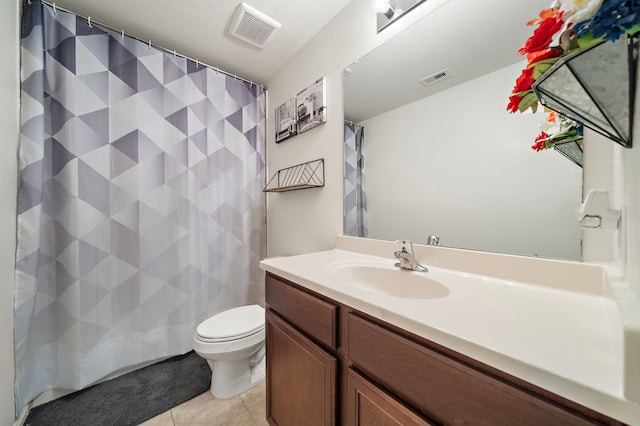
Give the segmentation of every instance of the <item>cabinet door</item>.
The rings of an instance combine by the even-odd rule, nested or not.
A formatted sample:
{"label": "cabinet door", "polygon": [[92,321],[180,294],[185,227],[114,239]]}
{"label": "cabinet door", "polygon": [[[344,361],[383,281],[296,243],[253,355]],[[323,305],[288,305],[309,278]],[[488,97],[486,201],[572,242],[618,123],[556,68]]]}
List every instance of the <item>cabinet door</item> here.
{"label": "cabinet door", "polygon": [[337,359],[312,342],[268,309],[266,316],[267,408],[267,419],[271,425],[286,426],[321,426],[335,425],[336,409]]}
{"label": "cabinet door", "polygon": [[351,369],[349,369],[347,375],[347,426],[426,426],[430,424],[405,406],[364,378]]}

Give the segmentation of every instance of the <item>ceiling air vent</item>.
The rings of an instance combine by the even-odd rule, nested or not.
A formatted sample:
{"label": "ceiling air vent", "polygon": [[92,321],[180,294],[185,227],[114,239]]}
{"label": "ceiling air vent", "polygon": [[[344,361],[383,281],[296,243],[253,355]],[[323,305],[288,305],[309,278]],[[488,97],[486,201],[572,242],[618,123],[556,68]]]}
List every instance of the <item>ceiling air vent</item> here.
{"label": "ceiling air vent", "polygon": [[427,87],[445,79],[449,78],[451,76],[447,69],[443,70],[429,76],[423,78],[418,81],[424,86]]}
{"label": "ceiling air vent", "polygon": [[273,38],[282,25],[259,11],[244,3],[240,3],[233,16],[229,28],[229,34],[255,46],[262,48]]}

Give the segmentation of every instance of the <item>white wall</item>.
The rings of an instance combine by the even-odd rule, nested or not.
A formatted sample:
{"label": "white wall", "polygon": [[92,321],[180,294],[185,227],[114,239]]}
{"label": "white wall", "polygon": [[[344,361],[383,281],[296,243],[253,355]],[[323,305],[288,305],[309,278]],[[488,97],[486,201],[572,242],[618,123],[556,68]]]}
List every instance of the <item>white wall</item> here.
{"label": "white wall", "polygon": [[[589,129],[585,129],[585,158],[584,191],[585,195],[591,189],[604,189],[609,191],[611,206],[621,211],[622,217],[620,231],[596,229],[583,231],[584,262],[610,263],[618,268],[621,277],[629,286],[627,294],[634,299],[627,302],[640,313],[640,110],[638,96],[638,89],[636,89],[636,102],[633,133],[633,147],[628,149]],[[640,87],[640,75],[637,75],[636,88]]]}
{"label": "white wall", "polygon": [[[626,229],[622,242],[625,245],[621,260],[625,266],[627,278],[632,288],[632,292],[635,296],[635,306],[640,308],[640,143],[636,139],[635,144],[635,148],[630,150],[624,149],[621,156],[624,167],[624,192],[617,195],[623,197],[625,219],[624,221]],[[638,104],[636,100],[636,114],[634,130],[634,135],[640,135],[640,118]]]}
{"label": "white wall", "polygon": [[523,62],[496,71],[362,122],[365,128],[365,184],[367,189],[368,224],[370,237],[388,240],[404,238],[424,244],[429,234],[439,234],[441,245],[506,253],[579,260],[581,231],[574,212],[582,201],[582,169],[553,150],[537,152],[529,148],[548,114],[509,114],[506,110],[506,97],[512,88],[514,78],[527,65]]}
{"label": "white wall", "polygon": [[[622,217],[620,231],[596,229],[583,231],[584,262],[610,263],[616,266],[625,282],[629,284],[628,294],[635,299],[628,301],[630,305],[640,311],[640,145],[638,141],[640,133],[640,113],[637,99],[633,131],[634,139],[632,149],[624,148],[594,131],[587,130],[586,136],[584,189],[585,194],[591,189],[605,189],[609,191],[611,206],[621,211]],[[640,85],[640,74],[636,85]]]}
{"label": "white wall", "polygon": [[[640,145],[638,135],[640,135],[640,110],[637,97],[633,132],[634,138],[632,149],[627,149],[592,131],[586,133],[585,167],[584,189],[586,194],[589,189],[609,189],[611,206],[621,211],[621,219],[620,231],[599,229],[585,230],[583,240],[585,262],[603,263],[611,266],[613,293],[617,298],[619,310],[626,329],[624,350],[625,397],[634,400],[640,399],[640,390],[637,385],[640,380],[640,369],[638,365],[640,354],[640,270]],[[640,74],[636,86],[640,84]]]}
{"label": "white wall", "polygon": [[[333,248],[335,236],[342,233],[343,159],[343,118],[342,69],[423,15],[419,13],[408,15],[378,35],[375,29],[375,19],[370,0],[354,0],[342,11],[268,81],[267,134],[267,172],[270,178],[277,170],[319,158],[325,158],[325,187],[281,193],[268,193],[267,230],[269,256],[298,254]],[[327,123],[278,144],[275,143],[274,128],[274,109],[323,75],[326,79],[327,89]]]}
{"label": "white wall", "polygon": [[[620,152],[622,149],[605,137],[587,128],[585,132],[585,165],[583,197],[587,195],[590,189],[605,189],[610,191],[612,201],[616,207],[620,207],[624,201],[618,194],[622,194],[621,190],[615,191],[616,184],[622,184],[622,180],[616,176],[615,161],[616,151]],[[618,242],[618,232],[612,230],[592,229],[583,229],[583,262],[611,262],[615,261]],[[618,174],[623,171],[618,164]]]}
{"label": "white wall", "polygon": [[4,0],[0,9],[0,50],[3,56],[0,65],[0,140],[2,144],[2,152],[0,158],[0,227],[2,234],[0,241],[0,412],[0,425],[12,425],[15,419],[14,396],[14,376],[15,372],[13,350],[13,302],[16,216],[17,172],[17,158],[19,98],[18,68],[19,54],[18,18],[19,0]]}

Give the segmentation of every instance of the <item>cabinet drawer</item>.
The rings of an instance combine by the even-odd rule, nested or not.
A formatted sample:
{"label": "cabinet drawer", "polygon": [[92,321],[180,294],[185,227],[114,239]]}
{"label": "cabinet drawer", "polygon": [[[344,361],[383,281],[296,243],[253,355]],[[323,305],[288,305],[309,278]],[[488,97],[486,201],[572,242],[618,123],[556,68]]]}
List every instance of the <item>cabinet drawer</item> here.
{"label": "cabinet drawer", "polygon": [[354,314],[349,314],[347,318],[348,340],[348,355],[355,365],[377,382],[428,418],[443,424],[504,425],[530,425],[591,424],[588,420],[549,401],[521,390],[430,349]]}
{"label": "cabinet drawer", "polygon": [[265,295],[267,305],[281,316],[292,323],[301,330],[328,348],[337,349],[337,321],[338,307],[334,304],[328,302],[299,289],[275,276],[267,273]]}

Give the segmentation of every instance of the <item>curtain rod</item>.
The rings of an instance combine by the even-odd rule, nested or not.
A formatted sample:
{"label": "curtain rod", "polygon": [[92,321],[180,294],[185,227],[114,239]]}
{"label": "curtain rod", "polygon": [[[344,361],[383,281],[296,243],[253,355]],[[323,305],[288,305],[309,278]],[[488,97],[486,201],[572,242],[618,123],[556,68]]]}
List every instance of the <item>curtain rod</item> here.
{"label": "curtain rod", "polygon": [[[146,40],[130,34],[125,34],[124,29],[118,29],[106,24],[94,20],[89,16],[84,16],[70,10],[57,6],[55,2],[50,2],[46,0],[40,0],[42,3],[52,7],[55,13],[61,11],[73,14],[81,18],[86,20],[90,27],[94,25],[103,28],[112,32],[120,33],[123,36],[127,36],[144,43],[159,50],[184,58],[193,62],[198,66],[202,65],[224,75],[238,79],[250,84],[258,86],[265,90],[268,88],[262,84],[251,81],[211,65],[204,63],[168,48],[156,44],[152,44],[151,40]],[[32,0],[27,0],[28,4],[32,4]]]}

